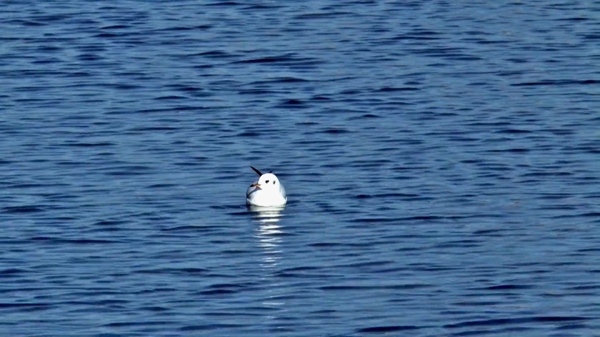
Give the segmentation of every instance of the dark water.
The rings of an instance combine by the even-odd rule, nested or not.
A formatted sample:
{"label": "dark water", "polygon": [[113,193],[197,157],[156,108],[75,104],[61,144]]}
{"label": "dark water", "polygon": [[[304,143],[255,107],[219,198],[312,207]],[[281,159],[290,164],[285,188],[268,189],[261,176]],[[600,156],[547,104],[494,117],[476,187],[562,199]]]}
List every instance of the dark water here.
{"label": "dark water", "polygon": [[[600,4],[596,1],[351,1],[259,2],[131,1],[117,2],[69,1],[4,1],[0,18],[0,225],[0,336],[377,336],[600,336]],[[283,212],[249,212],[244,205],[245,188],[256,178],[248,164],[279,174],[291,200]]]}

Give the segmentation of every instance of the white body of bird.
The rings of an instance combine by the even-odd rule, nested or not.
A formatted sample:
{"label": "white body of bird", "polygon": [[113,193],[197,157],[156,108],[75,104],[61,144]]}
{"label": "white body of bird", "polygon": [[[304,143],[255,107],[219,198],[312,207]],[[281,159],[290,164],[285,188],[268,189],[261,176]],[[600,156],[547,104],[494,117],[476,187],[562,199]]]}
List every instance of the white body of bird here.
{"label": "white body of bird", "polygon": [[271,173],[267,173],[263,174],[258,170],[251,166],[252,169],[259,175],[259,179],[248,187],[246,194],[246,202],[248,205],[264,207],[282,206],[286,204],[287,201],[287,197],[285,189],[275,174]]}

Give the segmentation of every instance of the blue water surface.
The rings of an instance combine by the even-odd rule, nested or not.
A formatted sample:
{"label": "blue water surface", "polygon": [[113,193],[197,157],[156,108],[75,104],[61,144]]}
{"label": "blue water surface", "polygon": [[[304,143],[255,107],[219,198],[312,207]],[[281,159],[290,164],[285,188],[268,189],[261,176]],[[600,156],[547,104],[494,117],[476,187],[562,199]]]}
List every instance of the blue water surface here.
{"label": "blue water surface", "polygon": [[[4,1],[0,18],[0,283],[0,336],[561,336],[600,336],[600,6],[594,1],[222,1]],[[276,173],[288,190],[289,204],[282,210],[248,210],[245,205],[245,188],[257,178],[248,165]]]}

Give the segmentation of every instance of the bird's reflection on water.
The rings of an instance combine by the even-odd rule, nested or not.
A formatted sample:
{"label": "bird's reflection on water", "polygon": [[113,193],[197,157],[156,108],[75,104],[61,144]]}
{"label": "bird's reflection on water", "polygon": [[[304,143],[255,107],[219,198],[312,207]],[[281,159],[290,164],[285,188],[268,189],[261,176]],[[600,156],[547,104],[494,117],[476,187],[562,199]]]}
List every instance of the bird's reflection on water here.
{"label": "bird's reflection on water", "polygon": [[[261,267],[265,273],[264,273],[262,282],[270,285],[266,295],[262,302],[265,307],[272,308],[280,308],[286,304],[282,299],[278,285],[280,283],[273,278],[277,271],[277,266],[283,255],[281,247],[283,230],[279,223],[282,217],[283,206],[277,207],[264,207],[248,206],[249,211],[252,212],[254,220],[258,225],[256,231],[256,235],[259,245],[263,252]],[[270,316],[269,318],[275,320],[277,316]]]}
{"label": "bird's reflection on water", "polygon": [[281,219],[284,207],[263,207],[249,206],[248,208],[253,214],[254,221],[258,223],[258,225],[256,236],[258,238],[260,247],[264,250],[263,268],[272,268],[276,266],[281,257],[281,238],[283,231],[279,223]]}

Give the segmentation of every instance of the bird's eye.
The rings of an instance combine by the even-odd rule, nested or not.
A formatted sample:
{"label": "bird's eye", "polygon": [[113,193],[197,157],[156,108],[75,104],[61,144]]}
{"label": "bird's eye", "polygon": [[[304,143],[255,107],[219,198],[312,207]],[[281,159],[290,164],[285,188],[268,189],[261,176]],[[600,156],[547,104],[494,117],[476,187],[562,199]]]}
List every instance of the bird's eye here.
{"label": "bird's eye", "polygon": [[266,180],[266,183],[269,183],[269,180]]}
{"label": "bird's eye", "polygon": [[276,184],[276,181],[273,181],[273,184]]}

